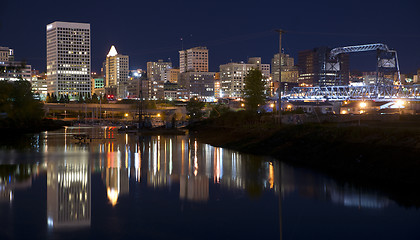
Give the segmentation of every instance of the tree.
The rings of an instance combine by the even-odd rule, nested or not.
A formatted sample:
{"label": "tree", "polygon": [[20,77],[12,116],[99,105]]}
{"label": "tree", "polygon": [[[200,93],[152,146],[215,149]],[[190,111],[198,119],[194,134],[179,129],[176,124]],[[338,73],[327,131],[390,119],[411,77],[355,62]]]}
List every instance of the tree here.
{"label": "tree", "polygon": [[205,104],[205,103],[201,101],[196,97],[194,97],[190,99],[186,106],[187,114],[189,115],[190,119],[190,121],[198,120],[202,118],[203,114],[202,109],[204,108]]}
{"label": "tree", "polygon": [[264,83],[262,79],[262,74],[260,70],[256,69],[251,69],[245,78],[244,82],[245,82],[244,92],[245,108],[250,111],[257,111],[259,106],[265,103],[265,87]]}
{"label": "tree", "polygon": [[[32,126],[41,120],[44,114],[40,101],[34,99],[32,92],[31,83],[25,80],[18,81],[11,82],[7,81],[0,81],[0,112],[4,113],[8,116],[5,120],[10,122],[9,127],[19,127],[17,128]],[[8,124],[4,122],[0,125],[8,125]]]}
{"label": "tree", "polygon": [[227,106],[223,104],[218,104],[214,106],[212,106],[212,111],[211,109],[209,118],[215,118],[219,117],[224,114],[230,111],[230,108]]}

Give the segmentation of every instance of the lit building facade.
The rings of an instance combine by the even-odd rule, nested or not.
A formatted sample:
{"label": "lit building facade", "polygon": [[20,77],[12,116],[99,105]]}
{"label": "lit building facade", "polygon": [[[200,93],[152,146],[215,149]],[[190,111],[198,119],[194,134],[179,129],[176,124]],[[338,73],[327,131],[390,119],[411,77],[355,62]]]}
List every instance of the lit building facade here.
{"label": "lit building facade", "polygon": [[4,64],[6,62],[14,61],[14,50],[8,47],[1,47],[0,45],[0,64]]}
{"label": "lit building facade", "polygon": [[[287,54],[282,53],[281,65],[282,67],[282,74],[281,76],[282,82],[296,83],[298,82],[299,74],[297,66],[294,65],[294,58],[291,57]],[[271,66],[272,68],[271,74],[273,83],[274,82],[278,82],[279,80],[279,54],[275,54],[272,60]]]}
{"label": "lit building facade", "polygon": [[241,98],[243,95],[243,91],[245,84],[244,80],[246,76],[251,69],[257,69],[261,71],[263,76],[263,80],[266,84],[268,89],[269,85],[268,80],[270,76],[270,64],[261,64],[261,58],[250,58],[248,63],[240,62],[242,63],[231,63],[220,65],[220,97],[223,98],[227,97],[236,98]]}
{"label": "lit building facade", "polygon": [[179,69],[171,68],[167,68],[163,70],[162,69],[161,76],[161,81],[165,82],[164,83],[168,82],[173,83],[177,83],[179,77],[180,71]]}
{"label": "lit building facade", "polygon": [[8,47],[0,47],[0,81],[13,81],[24,80],[31,81],[31,65],[26,64],[26,62],[20,61],[15,61],[14,56],[14,50]]}
{"label": "lit building facade", "polygon": [[163,60],[159,60],[156,62],[147,62],[147,76],[150,83],[151,90],[150,91],[150,99],[163,99],[164,97],[164,81],[162,81],[162,72],[164,72],[164,70],[172,68],[172,63],[170,62],[164,62]]}
{"label": "lit building facade", "polygon": [[179,51],[180,61],[180,73],[191,71],[192,72],[208,72],[209,70],[208,59],[208,49],[205,47],[196,47],[191,49],[183,50]]}
{"label": "lit building facade", "polygon": [[45,101],[48,92],[47,86],[48,86],[46,77],[45,73],[39,74],[39,72],[37,71],[33,71],[31,79],[32,91],[34,95],[34,97],[39,99],[40,100]]}
{"label": "lit building facade", "polygon": [[348,54],[342,54],[338,55],[338,60],[334,60],[330,59],[330,53],[331,49],[326,47],[321,47],[311,50],[299,51],[298,56],[299,77],[298,81],[299,85],[304,86],[323,86],[346,85],[349,83],[349,58]]}
{"label": "lit building facade", "polygon": [[203,101],[208,102],[215,102],[215,90],[214,92],[215,84],[215,74],[217,73],[211,72],[185,72],[180,74],[179,84],[181,88],[187,89],[189,93],[190,97],[197,97]]}
{"label": "lit building facade", "polygon": [[117,94],[118,98],[125,98],[127,95],[127,88],[126,84],[128,80],[129,70],[129,56],[125,55],[118,54],[117,50],[116,50],[115,46],[111,46],[111,48],[106,58],[105,77],[105,85],[108,87],[112,87],[117,88]]}
{"label": "lit building facade", "polygon": [[86,23],[58,22],[54,22],[46,26],[47,42],[47,70],[48,92],[58,95],[68,95],[70,99],[76,99],[82,97],[89,97],[91,93],[91,53],[90,24]]}

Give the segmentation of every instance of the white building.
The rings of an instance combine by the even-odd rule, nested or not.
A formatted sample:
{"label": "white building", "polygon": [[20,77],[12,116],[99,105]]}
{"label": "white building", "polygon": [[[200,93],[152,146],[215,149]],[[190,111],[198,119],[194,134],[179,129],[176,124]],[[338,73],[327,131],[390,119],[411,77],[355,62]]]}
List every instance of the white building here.
{"label": "white building", "polygon": [[54,22],[46,26],[47,38],[47,70],[48,92],[58,95],[69,95],[70,99],[76,99],[82,96],[90,96],[91,92],[91,52],[90,29],[90,24],[84,23],[60,22]]}
{"label": "white building", "polygon": [[266,81],[270,76],[270,64],[261,64],[261,58],[257,58],[250,58],[248,63],[241,62],[239,63],[231,63],[220,65],[220,97],[222,98],[226,97],[237,98],[241,98],[243,95],[243,91],[245,84],[244,80],[246,76],[251,69],[257,69],[261,71],[263,76],[263,81],[268,82]]}
{"label": "white building", "polygon": [[208,61],[208,49],[205,47],[196,47],[191,49],[183,50],[179,51],[180,57],[180,73],[191,71],[194,72],[208,72],[209,68]]}
{"label": "white building", "polygon": [[127,83],[129,75],[129,56],[125,55],[118,54],[117,50],[116,50],[115,46],[111,46],[111,48],[106,58],[106,62],[105,85],[107,87],[113,87],[117,88],[117,94],[118,98],[125,98],[127,95]]}

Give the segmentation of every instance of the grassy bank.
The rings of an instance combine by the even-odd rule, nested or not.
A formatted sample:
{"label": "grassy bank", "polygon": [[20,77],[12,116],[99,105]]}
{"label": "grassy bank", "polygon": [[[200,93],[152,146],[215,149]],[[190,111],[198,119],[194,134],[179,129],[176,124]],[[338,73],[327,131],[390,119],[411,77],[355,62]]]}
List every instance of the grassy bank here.
{"label": "grassy bank", "polygon": [[190,132],[199,139],[204,142],[217,146],[229,148],[248,153],[268,155],[293,165],[319,170],[341,180],[382,189],[403,204],[420,206],[420,194],[411,190],[420,186],[420,129],[416,127],[395,127],[383,126],[379,124],[362,126],[337,126],[337,124],[310,124],[287,126],[280,126],[269,120],[259,117],[239,113],[235,121],[233,121],[234,115],[201,122],[191,126]]}

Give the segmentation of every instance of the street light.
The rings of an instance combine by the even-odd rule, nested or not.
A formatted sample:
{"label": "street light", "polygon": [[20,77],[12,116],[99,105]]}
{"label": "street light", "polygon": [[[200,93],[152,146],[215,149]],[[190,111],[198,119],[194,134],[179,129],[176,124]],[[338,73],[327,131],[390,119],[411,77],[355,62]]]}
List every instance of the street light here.
{"label": "street light", "polygon": [[401,116],[401,108],[403,108],[405,104],[405,101],[401,100],[397,100],[395,104],[399,109],[399,113]]}
{"label": "street light", "polygon": [[366,102],[362,101],[360,104],[359,120],[358,124],[360,127],[361,121],[361,115],[364,111],[363,109],[367,106]]}

